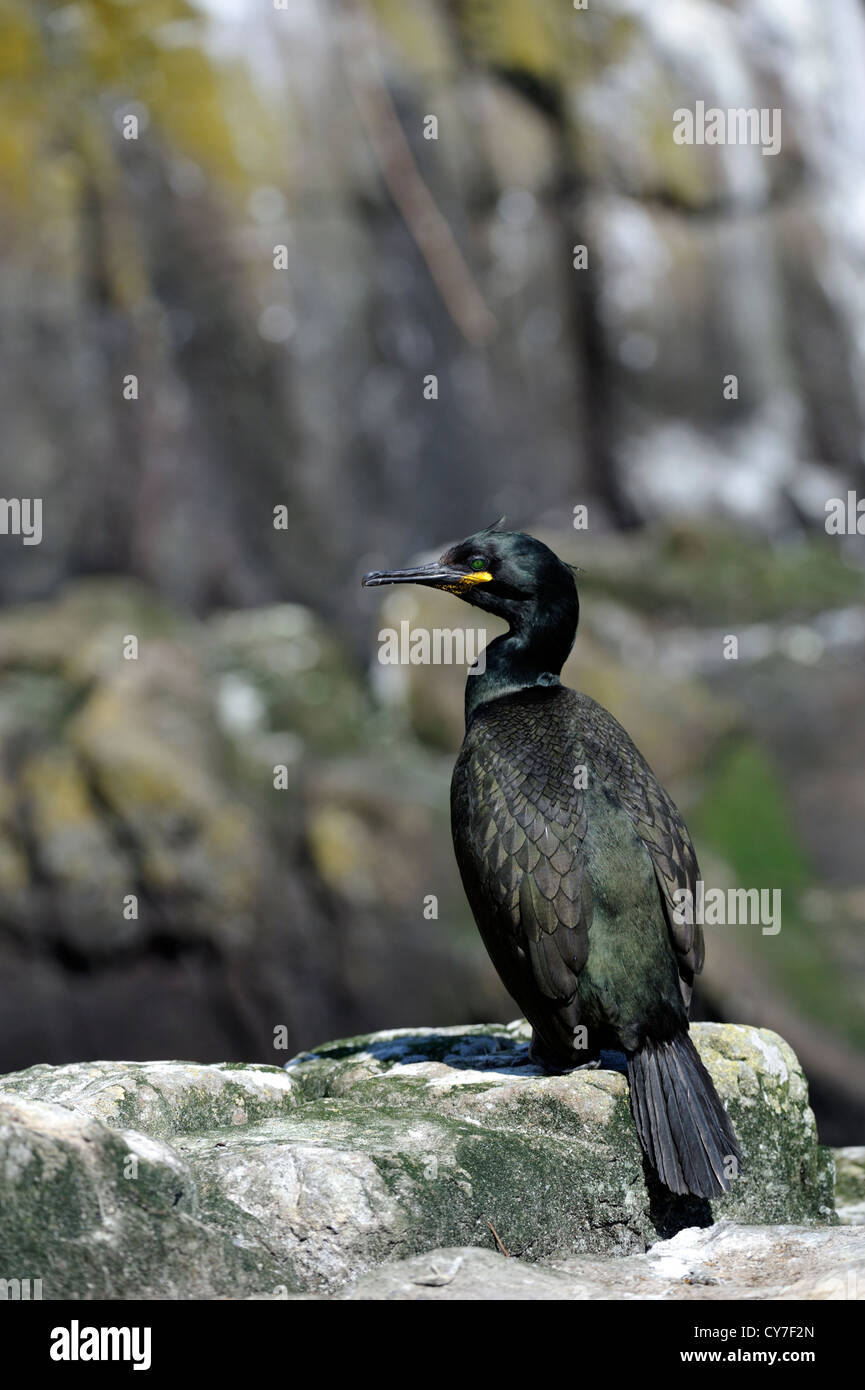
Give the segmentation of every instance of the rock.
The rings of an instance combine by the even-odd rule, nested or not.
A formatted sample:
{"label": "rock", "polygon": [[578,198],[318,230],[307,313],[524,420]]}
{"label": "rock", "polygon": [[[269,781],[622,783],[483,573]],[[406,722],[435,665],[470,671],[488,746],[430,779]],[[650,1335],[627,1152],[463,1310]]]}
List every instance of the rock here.
{"label": "rock", "polygon": [[[833,1220],[831,1154],[819,1147],[804,1076],[791,1049],[775,1033],[732,1025],[696,1024],[693,1037],[732,1116],[745,1153],[744,1171],[728,1197],[711,1205],[691,1199],[671,1201],[650,1175],[647,1183],[629,1109],[627,1078],[615,1069],[545,1077],[527,1062],[528,1027],[519,1021],[507,1027],[398,1031],[334,1043],[294,1060],[289,1071],[305,1096],[347,1100],[391,1114],[406,1109],[426,1122],[433,1116],[483,1129],[486,1140],[498,1137],[485,1162],[472,1163],[472,1186],[483,1190],[489,1216],[508,1249],[530,1248],[535,1256],[552,1254],[558,1241],[597,1251],[635,1249],[669,1221],[679,1228],[686,1208],[706,1220],[711,1206],[716,1215],[743,1221]],[[450,1176],[448,1151],[430,1154],[430,1167]],[[456,1143],[457,1160],[464,1165],[480,1135]],[[525,1189],[518,1212],[508,1205],[505,1190]],[[551,1193],[560,1193],[554,1222],[548,1228]],[[513,1231],[510,1246],[496,1218]],[[604,1062],[616,1066],[616,1054],[605,1054]]]}
{"label": "rock", "polygon": [[[509,1279],[532,1289],[572,1289],[566,1262],[578,1256],[645,1258],[657,1238],[716,1222],[832,1226],[832,1156],[819,1147],[802,1071],[789,1047],[774,1034],[746,1027],[695,1025],[694,1037],[737,1126],[745,1154],[745,1169],[729,1198],[713,1203],[672,1197],[643,1166],[615,1053],[604,1058],[612,1069],[544,1077],[528,1063],[526,1025],[517,1025],[404,1030],[335,1042],[294,1059],[286,1070],[259,1066],[105,1062],[32,1068],[0,1079],[0,1167],[4,1221],[0,1235],[0,1267],[10,1279],[38,1270],[48,1298],[271,1297],[334,1291],[381,1265],[450,1247],[504,1247],[515,1260],[500,1259]],[[635,1264],[634,1287],[659,1270]],[[691,1262],[708,1260],[693,1229]],[[446,1288],[450,1265],[434,1276]],[[372,1297],[361,1284],[351,1296]]]}
{"label": "rock", "polygon": [[439,1301],[520,1299],[529,1301],[571,1299],[579,1297],[578,1282],[557,1270],[504,1257],[499,1253],[473,1247],[450,1247],[382,1266],[359,1280],[338,1297],[355,1300],[396,1300]]}
{"label": "rock", "polygon": [[338,1296],[345,1299],[423,1301],[650,1299],[704,1300],[761,1299],[865,1299],[865,1242],[856,1234],[834,1228],[817,1229],[787,1225],[748,1227],[722,1221],[708,1229],[688,1228],[668,1240],[655,1243],[645,1254],[599,1259],[577,1257],[553,1265],[535,1266],[491,1251],[468,1247],[441,1249],[379,1268],[362,1277]]}
{"label": "rock", "polygon": [[[9,48],[36,94],[33,110],[10,111],[0,164],[9,247],[2,292],[11,350],[0,375],[8,495],[51,496],[66,525],[49,527],[25,565],[0,556],[2,597],[40,594],[69,574],[130,566],[195,608],[327,590],[351,621],[361,610],[355,581],[360,516],[370,549],[453,529],[493,499],[517,515],[535,503],[539,514],[591,486],[627,487],[639,511],[728,511],[770,524],[786,512],[790,487],[814,498],[816,457],[853,485],[862,435],[859,108],[863,71],[858,0],[836,0],[830,26],[816,6],[692,0],[687,20],[625,0],[585,8],[513,4],[495,25],[481,5],[377,5],[367,23],[339,11],[324,43],[311,6],[296,18],[289,43],[273,51],[281,78],[268,95],[251,75],[225,74],[207,55],[230,46],[241,63],[263,38],[212,7],[201,48],[154,45],[135,59],[160,134],[130,167],[110,122],[88,132],[104,181],[65,157],[66,124],[81,141],[80,114],[57,115],[51,101],[57,66],[74,73],[79,91],[102,90],[97,53],[119,66],[128,32],[112,8],[92,14],[93,46],[33,28],[26,0],[11,0]],[[477,294],[498,323],[492,343],[471,331],[464,304],[442,294],[376,163],[352,87],[367,68],[366,45],[391,88],[421,177],[469,256],[469,299]],[[676,144],[674,102],[738,107],[747,94],[784,110],[782,147],[767,159],[755,145]],[[143,433],[130,412],[94,408],[129,359],[138,342],[155,412]],[[106,226],[137,226],[137,251],[121,232],[103,248],[105,295],[76,249],[87,236],[86,192]],[[415,380],[433,353],[450,408],[433,430]],[[271,247],[275,234],[290,248],[290,282],[305,294],[274,296]],[[290,314],[288,340],[257,331],[263,302]],[[99,354],[75,352],[102,329],[107,294],[115,330]],[[737,364],[741,402],[724,402],[719,364]],[[289,530],[276,532],[261,498],[285,500]],[[280,190],[263,219],[246,215],[262,185]],[[575,275],[570,251],[577,237],[590,249],[590,273]],[[36,149],[48,163],[50,192],[33,188]],[[253,169],[230,157],[236,141],[260,151]],[[428,109],[441,120],[441,140],[420,138]],[[306,131],[315,129],[317,159],[305,158]],[[250,99],[238,104],[236,81],[246,81]],[[267,138],[276,123],[288,145]]]}
{"label": "rock", "polygon": [[297,1088],[285,1071],[278,1067],[233,1065],[203,1066],[179,1062],[130,1063],[95,1062],[62,1067],[38,1066],[3,1079],[3,1093],[36,1096],[41,1100],[64,1106],[113,1128],[134,1129],[159,1140],[258,1122],[288,1112],[298,1104]]}
{"label": "rock", "polygon": [[2,1157],[4,1221],[0,1245],[0,1261],[6,1278],[40,1277],[46,1299],[229,1297],[252,1282],[258,1289],[279,1284],[278,1270],[250,1223],[237,1211],[231,1223],[213,1221],[191,1169],[174,1148],[139,1133],[114,1129],[76,1109],[4,1094],[0,1108],[0,1153]]}
{"label": "rock", "polygon": [[[321,618],[296,604],[279,604],[196,622],[129,581],[99,577],[68,586],[62,595],[0,615],[0,998],[0,1052],[6,1069],[85,1056],[194,1056],[211,1063],[228,1054],[279,1064],[310,1040],[404,1022],[407,1017],[499,1017],[505,997],[470,919],[452,853],[447,821],[449,765],[392,736],[391,722],[374,713],[358,674]],[[437,897],[441,926],[430,932],[420,885]],[[137,657],[125,659],[132,636],[138,640]],[[398,997],[391,983],[398,966],[402,987]]]}
{"label": "rock", "polygon": [[836,1206],[839,1219],[843,1224],[865,1225],[865,1147],[850,1146],[833,1150],[836,1172]]}

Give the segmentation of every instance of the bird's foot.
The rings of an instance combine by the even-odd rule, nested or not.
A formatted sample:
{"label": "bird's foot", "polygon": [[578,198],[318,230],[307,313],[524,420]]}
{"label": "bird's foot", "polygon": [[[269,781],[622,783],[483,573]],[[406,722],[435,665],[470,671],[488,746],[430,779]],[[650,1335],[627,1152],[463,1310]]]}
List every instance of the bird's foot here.
{"label": "bird's foot", "polygon": [[569,1074],[573,1071],[598,1069],[601,1065],[601,1057],[579,1064],[573,1064],[568,1061],[554,1059],[539,1045],[537,1039],[533,1037],[528,1054],[530,1062],[551,1074]]}

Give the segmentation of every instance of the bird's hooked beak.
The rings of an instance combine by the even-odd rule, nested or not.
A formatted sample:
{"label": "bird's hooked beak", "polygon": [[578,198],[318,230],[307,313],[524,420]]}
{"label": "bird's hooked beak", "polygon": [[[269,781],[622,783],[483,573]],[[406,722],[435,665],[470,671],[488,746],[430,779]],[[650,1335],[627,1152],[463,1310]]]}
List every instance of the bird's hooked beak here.
{"label": "bird's hooked beak", "polygon": [[459,595],[470,591],[474,585],[491,581],[493,576],[487,571],[469,571],[440,560],[426,565],[412,568],[368,572],[362,579],[362,586],[367,587],[403,583],[413,583],[445,590]]}

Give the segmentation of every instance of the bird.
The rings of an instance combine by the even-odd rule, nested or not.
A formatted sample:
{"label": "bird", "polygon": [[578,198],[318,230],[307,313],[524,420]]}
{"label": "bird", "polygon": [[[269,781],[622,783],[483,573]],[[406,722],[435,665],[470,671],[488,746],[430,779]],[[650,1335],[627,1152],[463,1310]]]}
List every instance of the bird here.
{"label": "bird", "polygon": [[682,905],[695,899],[700,868],[682,816],[623,727],[594,699],[561,683],[561,672],[576,640],[580,609],[574,569],[538,539],[524,532],[500,530],[501,520],[448,548],[439,561],[412,568],[371,571],[361,581],[367,587],[408,583],[445,591],[506,622],[509,629],[489,643],[465,681],[465,735],[451,778],[451,820],[456,861],[480,935],[503,984],[531,1026],[530,1059],[548,1074],[600,1066],[603,1050],[625,1053],[633,1119],[640,1145],[662,1184],[673,1193],[714,1199],[730,1191],[743,1159],[735,1131],[688,1031],[693,984],[704,963],[703,930]]}

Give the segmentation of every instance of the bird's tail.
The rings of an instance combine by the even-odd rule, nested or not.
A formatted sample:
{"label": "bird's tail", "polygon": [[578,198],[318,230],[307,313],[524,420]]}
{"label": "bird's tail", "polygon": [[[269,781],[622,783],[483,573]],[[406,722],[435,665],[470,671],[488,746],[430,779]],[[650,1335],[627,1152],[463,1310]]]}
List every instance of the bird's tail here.
{"label": "bird's tail", "polygon": [[640,1143],[663,1183],[675,1193],[715,1198],[730,1190],[731,1176],[737,1174],[742,1155],[732,1124],[720,1101],[711,1078],[687,1032],[682,1032],[666,1042],[646,1041],[637,1052],[627,1055],[631,1105]]}

